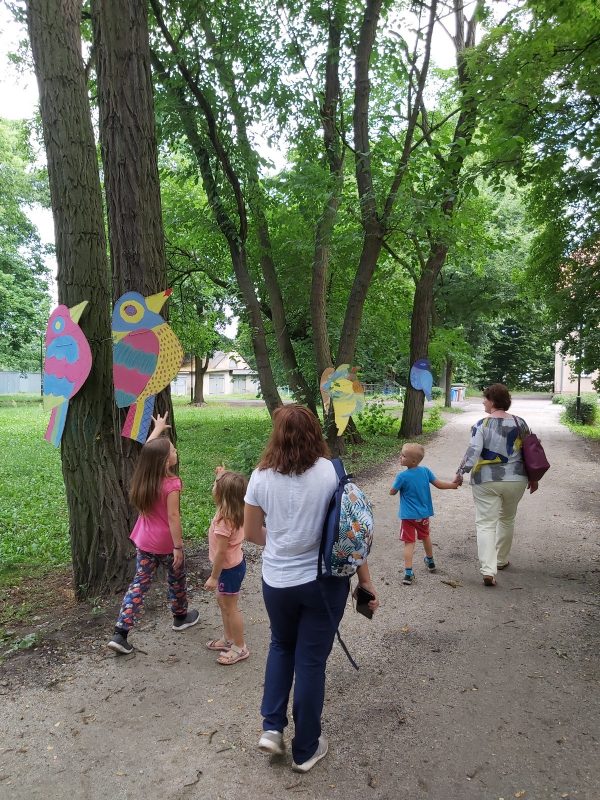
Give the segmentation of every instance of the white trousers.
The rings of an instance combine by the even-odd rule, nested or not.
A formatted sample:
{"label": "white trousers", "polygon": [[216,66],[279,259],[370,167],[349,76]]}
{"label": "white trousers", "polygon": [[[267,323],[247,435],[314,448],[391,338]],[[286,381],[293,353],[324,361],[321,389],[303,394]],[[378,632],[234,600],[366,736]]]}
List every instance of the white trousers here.
{"label": "white trousers", "polygon": [[512,543],[517,508],[527,486],[527,481],[494,481],[472,486],[475,507],[478,554],[481,574],[485,576],[496,576],[498,565],[502,566],[507,563]]}

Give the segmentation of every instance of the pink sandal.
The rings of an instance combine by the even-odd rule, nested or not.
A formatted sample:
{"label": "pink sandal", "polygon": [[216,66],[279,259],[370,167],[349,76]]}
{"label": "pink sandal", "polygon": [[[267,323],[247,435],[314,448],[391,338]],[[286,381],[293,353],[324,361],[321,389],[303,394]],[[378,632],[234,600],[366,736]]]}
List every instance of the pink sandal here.
{"label": "pink sandal", "polygon": [[223,639],[213,639],[206,643],[206,647],[211,650],[218,651],[228,651],[233,643],[231,642],[222,638]]}
{"label": "pink sandal", "polygon": [[217,663],[224,665],[232,665],[240,661],[247,659],[250,655],[249,650],[245,647],[240,648],[234,644],[231,644],[228,651],[222,653],[217,659]]}

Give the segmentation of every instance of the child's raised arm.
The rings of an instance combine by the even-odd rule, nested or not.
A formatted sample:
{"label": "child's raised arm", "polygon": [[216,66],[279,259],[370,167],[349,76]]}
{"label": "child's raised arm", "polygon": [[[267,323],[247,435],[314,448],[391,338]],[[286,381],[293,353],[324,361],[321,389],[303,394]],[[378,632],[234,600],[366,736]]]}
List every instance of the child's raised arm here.
{"label": "child's raised arm", "polygon": [[151,433],[147,438],[147,442],[151,441],[161,436],[163,432],[171,427],[167,422],[168,414],[168,410],[163,417],[159,414],[157,414],[156,417],[151,417],[154,424],[154,427]]}

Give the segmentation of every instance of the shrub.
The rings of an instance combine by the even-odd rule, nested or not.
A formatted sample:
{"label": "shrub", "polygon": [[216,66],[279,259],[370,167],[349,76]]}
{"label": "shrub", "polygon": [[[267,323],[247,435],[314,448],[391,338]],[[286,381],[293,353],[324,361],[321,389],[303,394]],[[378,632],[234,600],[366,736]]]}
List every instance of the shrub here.
{"label": "shrub", "polygon": [[582,396],[580,400],[579,416],[577,413],[577,397],[568,397],[564,402],[566,419],[573,423],[581,423],[585,425],[594,425],[598,414],[598,403],[596,397]]}
{"label": "shrub", "polygon": [[444,390],[440,387],[437,386],[433,386],[431,391],[432,397],[435,401],[435,399],[444,398],[445,394]]}
{"label": "shrub", "polygon": [[440,409],[437,407],[432,407],[423,420],[423,433],[431,433],[440,429],[443,425]]}
{"label": "shrub", "polygon": [[560,394],[554,394],[552,398],[552,404],[555,404],[564,405],[566,397]]}
{"label": "shrub", "polygon": [[256,466],[259,460],[265,445],[264,440],[254,438],[243,441],[236,446],[233,457],[230,461],[229,469],[239,472],[249,476]]}
{"label": "shrub", "polygon": [[367,403],[364,409],[358,416],[360,427],[366,432],[370,434],[392,434],[398,422],[397,418],[393,416],[385,409],[383,400],[376,400]]}

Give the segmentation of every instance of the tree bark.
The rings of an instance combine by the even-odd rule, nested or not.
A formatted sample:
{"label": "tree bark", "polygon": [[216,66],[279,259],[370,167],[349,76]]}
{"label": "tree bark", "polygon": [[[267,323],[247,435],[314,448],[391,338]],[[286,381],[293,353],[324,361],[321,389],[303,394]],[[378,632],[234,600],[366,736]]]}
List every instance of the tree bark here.
{"label": "tree bark", "polygon": [[446,408],[451,408],[452,405],[451,400],[451,388],[453,372],[453,360],[447,356],[445,364],[445,380],[444,384],[445,392],[445,402],[444,404]]}
{"label": "tree bark", "polygon": [[[444,161],[440,178],[440,209],[444,218],[450,223],[456,207],[459,190],[459,181],[468,146],[472,140],[477,120],[477,106],[475,98],[470,91],[471,78],[465,52],[475,46],[476,26],[485,0],[479,0],[470,20],[466,21],[462,0],[454,0],[456,27],[455,43],[460,101],[460,112],[455,128],[448,158]],[[446,259],[449,248],[448,238],[437,235],[432,238],[427,261],[416,286],[411,325],[410,360],[411,366],[416,359],[427,357],[433,305],[433,288]],[[422,434],[422,420],[424,401],[422,392],[414,390],[408,383],[399,436],[408,438]]]}
{"label": "tree bark", "polygon": [[90,301],[80,322],[91,346],[93,360],[90,376],[79,393],[71,401],[62,443],[62,466],[67,498],[75,593],[79,598],[96,595],[108,587],[123,582],[127,570],[128,534],[128,510],[121,459],[115,445],[115,429],[118,424],[113,412],[110,287],[98,166],[87,91],[80,36],[81,2],[77,0],[27,0],[27,20],[40,96],[40,107],[47,159],[50,190],[55,229],[59,302],[71,307],[85,299]]}
{"label": "tree bark", "polygon": [[[146,297],[167,288],[166,264],[160,193],[148,32],[147,4],[142,0],[92,0],[92,18],[96,55],[100,137],[107,205],[114,301],[127,291],[137,291]],[[169,386],[156,396],[155,411],[161,414],[168,412],[172,438],[176,442],[176,432]],[[137,443],[120,436],[118,442],[130,479],[140,448]],[[138,512],[130,508],[129,523],[133,526]],[[168,308],[161,311],[163,317],[168,318]],[[123,422],[127,412],[123,410],[120,415]]]}
{"label": "tree bark", "polygon": [[194,388],[193,405],[204,405],[205,401],[203,389],[204,387],[203,381],[210,361],[210,356],[206,355],[205,357],[200,357],[194,356]]}

